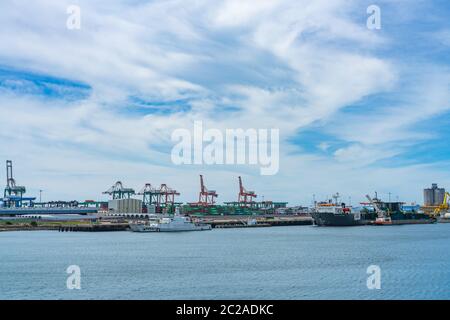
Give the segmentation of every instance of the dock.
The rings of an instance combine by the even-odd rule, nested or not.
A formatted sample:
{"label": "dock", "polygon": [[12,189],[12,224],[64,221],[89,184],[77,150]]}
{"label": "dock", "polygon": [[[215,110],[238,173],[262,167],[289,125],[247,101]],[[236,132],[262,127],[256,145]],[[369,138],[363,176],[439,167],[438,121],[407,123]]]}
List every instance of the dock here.
{"label": "dock", "polygon": [[[224,216],[222,217],[205,217],[201,219],[201,222],[211,224],[213,228],[232,228],[255,227],[263,227],[286,226],[312,225],[313,221],[312,217],[308,216],[267,216],[259,217],[247,216],[243,217],[229,216]],[[251,219],[254,219],[256,223],[250,224],[247,222]]]}
{"label": "dock", "polygon": [[[211,216],[193,217],[193,221],[209,224],[214,228],[252,228],[265,227],[288,226],[313,225],[313,219],[309,216],[294,216],[290,215],[276,216],[271,215],[263,216],[244,216],[228,215],[226,216]],[[111,220],[98,223],[86,223],[86,221],[68,222],[48,222],[42,221],[33,225],[32,223],[0,224],[0,231],[38,231],[49,230],[61,232],[108,232],[125,231],[129,230],[129,224],[127,220],[122,219],[120,220]]]}
{"label": "dock", "polygon": [[125,231],[129,229],[129,224],[127,223],[115,223],[113,224],[90,224],[68,225],[63,225],[59,226],[58,231],[61,232],[102,232],[121,231]]}

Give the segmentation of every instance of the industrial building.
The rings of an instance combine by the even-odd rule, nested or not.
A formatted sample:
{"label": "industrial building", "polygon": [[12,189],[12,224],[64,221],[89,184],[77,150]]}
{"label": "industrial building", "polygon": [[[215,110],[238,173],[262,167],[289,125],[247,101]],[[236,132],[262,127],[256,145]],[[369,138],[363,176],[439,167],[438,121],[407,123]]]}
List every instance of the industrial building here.
{"label": "industrial building", "polygon": [[108,212],[111,213],[142,213],[142,200],[130,198],[126,198],[128,199],[117,199],[109,200],[108,205]]}
{"label": "industrial building", "polygon": [[446,191],[445,188],[439,188],[437,183],[433,183],[431,188],[428,188],[424,189],[424,206],[430,207],[435,206],[439,206],[443,203]]}

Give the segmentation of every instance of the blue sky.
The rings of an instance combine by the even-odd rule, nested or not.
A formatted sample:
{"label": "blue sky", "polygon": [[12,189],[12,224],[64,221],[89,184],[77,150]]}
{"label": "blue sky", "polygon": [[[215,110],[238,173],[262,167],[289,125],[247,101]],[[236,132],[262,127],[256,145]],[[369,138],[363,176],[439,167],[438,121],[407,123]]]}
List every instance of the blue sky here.
{"label": "blue sky", "polygon": [[[364,200],[365,193],[393,194],[408,202],[421,202],[422,188],[434,182],[450,188],[450,148],[447,142],[450,120],[450,7],[446,1],[295,1],[277,0],[245,1],[95,1],[61,1],[39,0],[32,3],[25,1],[2,1],[0,13],[0,106],[3,115],[0,119],[1,159],[13,159],[18,182],[27,186],[31,196],[43,188],[44,199],[103,199],[101,193],[117,180],[138,190],[147,182],[157,185],[165,182],[182,193],[181,201],[193,201],[198,195],[198,173],[203,173],[210,188],[219,190],[219,201],[232,201],[237,197],[237,176],[242,175],[247,187],[265,198],[299,204],[309,204],[314,193],[319,200],[337,192],[356,201]],[[190,128],[200,119],[208,128],[280,128],[280,172],[274,176],[261,176],[256,166],[175,166],[170,162],[171,134],[177,128]],[[73,3],[81,7],[81,30],[66,29],[67,7]],[[372,3],[381,8],[381,30],[370,30],[366,28],[367,8]]]}

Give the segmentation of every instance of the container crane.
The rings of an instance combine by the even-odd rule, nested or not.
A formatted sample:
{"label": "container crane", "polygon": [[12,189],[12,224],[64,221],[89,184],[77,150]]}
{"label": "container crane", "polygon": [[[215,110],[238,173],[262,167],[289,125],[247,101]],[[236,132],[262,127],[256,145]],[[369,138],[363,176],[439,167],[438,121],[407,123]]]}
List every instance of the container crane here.
{"label": "container crane", "polygon": [[257,196],[254,191],[247,191],[244,187],[243,185],[241,176],[238,177],[239,181],[239,190],[238,201],[239,205],[245,206],[245,207],[254,202],[253,199],[254,198],[258,197]]}
{"label": "container crane", "polygon": [[6,170],[7,182],[6,186],[4,190],[4,198],[3,200],[9,208],[11,206],[21,207],[22,205],[23,194],[26,192],[26,188],[23,186],[17,186],[14,178],[13,177],[13,169],[11,160],[6,160]]}
{"label": "container crane", "polygon": [[163,205],[167,207],[169,205],[173,206],[175,202],[175,196],[179,196],[181,194],[180,193],[173,189],[168,187],[166,184],[161,184],[159,191],[159,196],[160,194],[159,201],[159,205]]}
{"label": "container crane", "polygon": [[175,196],[181,195],[179,192],[167,186],[167,184],[161,184],[160,188],[155,188],[148,182],[137,194],[143,196],[143,204],[146,206],[154,205],[158,213],[162,212],[162,208],[172,206],[175,204]]}
{"label": "container crane", "polygon": [[143,204],[147,206],[151,205],[155,205],[159,202],[160,194],[160,190],[157,189],[153,187],[150,183],[146,183],[144,186],[137,194],[143,196]]}
{"label": "container crane", "polygon": [[200,187],[201,185],[199,196],[199,200],[198,204],[202,206],[211,206],[215,204],[215,198],[219,196],[218,195],[215,190],[208,190],[204,184],[203,177],[204,176],[200,175]]}
{"label": "container crane", "polygon": [[113,200],[118,199],[130,199],[132,195],[136,194],[135,193],[135,190],[131,188],[127,188],[123,187],[123,185],[121,181],[117,181],[114,185],[107,190],[102,193],[111,195]]}

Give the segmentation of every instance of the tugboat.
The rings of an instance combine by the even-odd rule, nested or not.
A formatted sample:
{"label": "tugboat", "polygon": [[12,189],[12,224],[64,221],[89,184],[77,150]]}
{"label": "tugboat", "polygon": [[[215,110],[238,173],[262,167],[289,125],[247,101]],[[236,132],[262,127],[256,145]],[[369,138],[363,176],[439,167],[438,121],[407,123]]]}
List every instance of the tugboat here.
{"label": "tugboat", "polygon": [[374,225],[392,225],[392,219],[389,217],[377,217],[374,223]]}
{"label": "tugboat", "polygon": [[339,203],[340,194],[338,193],[333,196],[334,202],[330,200],[326,202],[322,202],[316,203],[315,208],[312,210],[311,215],[314,220],[315,225],[320,226],[357,226],[370,224],[375,220],[376,216],[372,213],[362,213],[358,210],[353,208],[352,206],[348,206],[344,203]]}
{"label": "tugboat", "polygon": [[178,207],[173,217],[167,218],[163,218],[156,222],[134,223],[130,223],[130,227],[131,231],[136,232],[169,232],[192,231],[198,231],[211,230],[212,228],[210,224],[196,223],[192,222],[191,218],[187,216],[183,216],[179,214]]}

